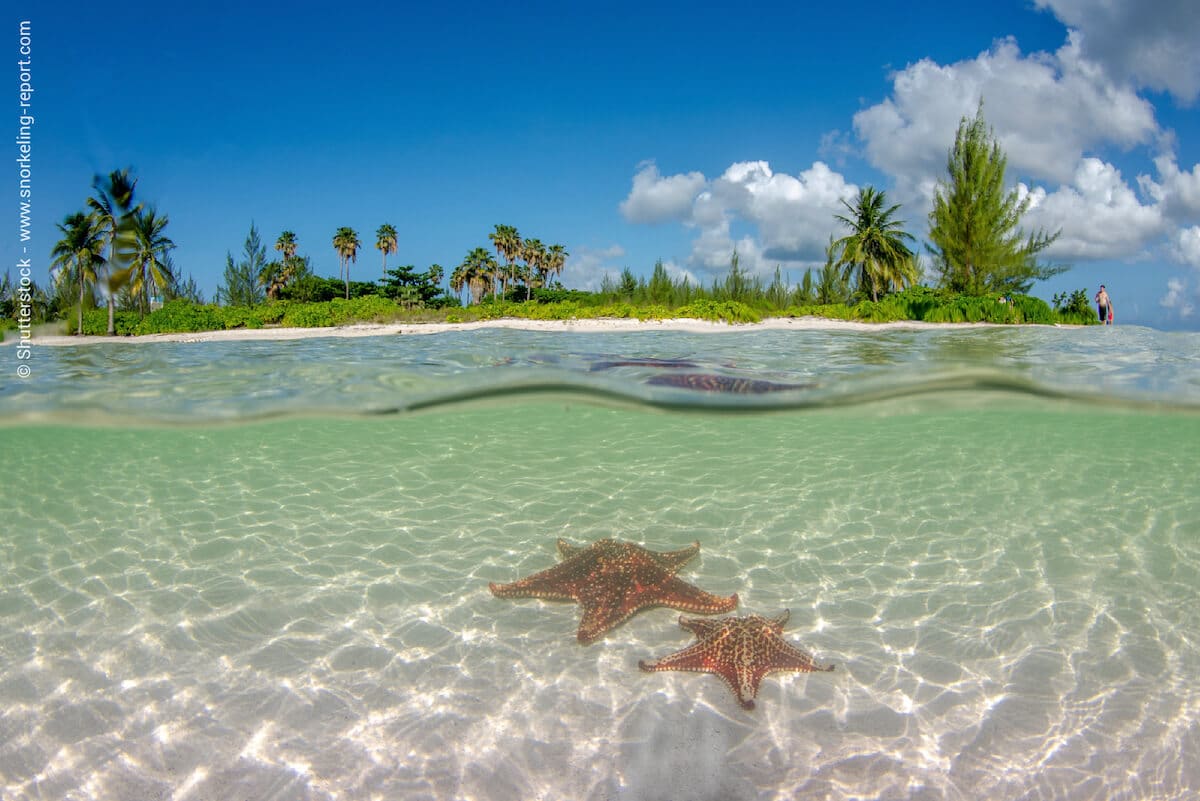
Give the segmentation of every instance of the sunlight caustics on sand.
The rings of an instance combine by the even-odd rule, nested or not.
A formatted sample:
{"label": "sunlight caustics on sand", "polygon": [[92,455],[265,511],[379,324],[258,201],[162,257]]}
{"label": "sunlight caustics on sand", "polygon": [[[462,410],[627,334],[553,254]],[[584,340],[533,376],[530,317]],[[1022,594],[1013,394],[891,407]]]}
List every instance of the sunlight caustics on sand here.
{"label": "sunlight caustics on sand", "polygon": [[[74,346],[39,351],[41,376],[0,390],[0,445],[21,491],[2,494],[0,553],[0,797],[83,798],[774,799],[779,798],[1183,798],[1200,790],[1200,697],[1200,505],[1193,488],[1200,464],[1196,342],[1151,332],[1019,331],[781,332],[448,332],[432,337]],[[701,553],[679,575],[715,594],[740,596],[736,614],[791,615],[784,636],[838,670],[768,675],[750,712],[711,674],[641,673],[637,664],[685,648],[693,639],[670,609],[645,610],[587,647],[576,643],[577,605],[496,599],[487,588],[554,565],[558,536],[580,544],[611,536],[664,552],[701,541]],[[645,383],[670,368],[642,361],[686,360],[713,374],[812,385],[780,397],[719,397]]]}

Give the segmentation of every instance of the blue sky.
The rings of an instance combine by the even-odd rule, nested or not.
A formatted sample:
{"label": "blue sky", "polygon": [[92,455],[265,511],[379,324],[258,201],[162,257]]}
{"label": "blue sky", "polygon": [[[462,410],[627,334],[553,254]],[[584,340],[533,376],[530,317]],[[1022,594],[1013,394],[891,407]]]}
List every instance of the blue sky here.
{"label": "blue sky", "polygon": [[[338,274],[331,236],[343,224],[356,228],[364,245],[352,275],[373,280],[381,271],[374,230],[387,221],[399,230],[398,264],[456,266],[499,222],[569,250],[564,283],[585,289],[625,267],[647,275],[659,258],[673,271],[707,282],[726,270],[734,246],[747,267],[770,275],[778,264],[794,280],[822,259],[841,200],[867,184],[886,190],[913,235],[925,237],[930,199],[958,121],[980,102],[1009,158],[1009,180],[1033,197],[1025,227],[1064,231],[1050,256],[1074,269],[1033,289],[1040,296],[1107,283],[1121,321],[1167,328],[1200,329],[1200,19],[1191,0],[997,0],[986,4],[862,2],[835,9],[793,3],[704,6],[693,3],[475,4],[293,3],[286,11],[250,3],[144,4],[55,3],[33,11],[35,252],[44,268],[63,216],[82,207],[94,174],[130,165],[139,177],[139,198],[169,215],[176,265],[211,297],[221,278],[227,250],[237,255],[252,220],[268,243],[290,228],[319,274]],[[19,258],[15,238],[5,237],[7,264]]]}

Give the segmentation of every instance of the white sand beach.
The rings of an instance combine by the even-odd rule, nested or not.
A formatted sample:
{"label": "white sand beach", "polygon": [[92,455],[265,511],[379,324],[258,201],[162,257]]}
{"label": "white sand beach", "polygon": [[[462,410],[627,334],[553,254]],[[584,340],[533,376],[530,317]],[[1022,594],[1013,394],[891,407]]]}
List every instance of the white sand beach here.
{"label": "white sand beach", "polygon": [[[813,317],[797,318],[769,318],[758,323],[736,324],[681,318],[645,321],[613,318],[552,321],[511,318],[458,323],[412,323],[356,324],[338,327],[237,329],[228,330],[110,337],[104,336],[35,335],[32,342],[35,346],[62,346],[105,343],[109,344],[163,342],[275,341],[327,337],[347,338],[398,335],[416,335],[495,328],[504,328],[537,331],[566,331],[580,333],[629,332],[665,330],[701,333],[765,330],[835,330],[930,329],[947,327],[995,327],[993,323],[932,323],[912,321],[884,323],[869,323]],[[14,332],[8,332],[4,345],[18,340]]]}

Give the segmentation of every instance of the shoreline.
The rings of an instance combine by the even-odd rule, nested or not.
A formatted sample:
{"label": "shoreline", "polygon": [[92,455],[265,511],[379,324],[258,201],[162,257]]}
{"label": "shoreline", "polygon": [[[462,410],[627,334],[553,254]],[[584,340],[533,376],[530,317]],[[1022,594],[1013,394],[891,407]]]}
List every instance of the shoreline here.
{"label": "shoreline", "polygon": [[[35,346],[62,346],[112,343],[278,341],[331,337],[342,338],[428,334],[486,329],[511,329],[533,331],[589,333],[664,331],[681,331],[691,333],[717,333],[738,331],[785,330],[835,330],[862,331],[907,329],[922,330],[952,328],[1002,328],[1015,327],[991,323],[935,323],[916,321],[873,323],[814,317],[796,318],[769,318],[757,323],[727,323],[685,318],[643,321],[634,319],[610,318],[547,321],[511,318],[455,323],[362,323],[336,327],[235,329],[126,336],[36,335],[26,342]],[[2,346],[18,342],[18,337],[5,337]]]}

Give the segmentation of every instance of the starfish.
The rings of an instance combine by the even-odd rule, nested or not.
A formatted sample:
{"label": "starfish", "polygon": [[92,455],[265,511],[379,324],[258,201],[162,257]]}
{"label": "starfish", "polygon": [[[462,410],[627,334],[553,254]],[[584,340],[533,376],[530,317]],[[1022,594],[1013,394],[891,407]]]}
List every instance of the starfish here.
{"label": "starfish", "polygon": [[699,614],[711,614],[731,611],[738,603],[737,594],[727,598],[710,594],[676,577],[675,573],[700,552],[698,541],[684,549],[668,552],[654,552],[632,543],[603,539],[585,547],[574,546],[559,538],[557,545],[563,561],[555,566],[509,584],[489,583],[490,591],[498,597],[513,598],[531,597],[552,600],[573,600],[581,605],[583,612],[576,637],[581,644],[588,645],[642,609],[663,606]]}
{"label": "starfish", "polygon": [[709,392],[719,392],[739,394],[763,394],[773,392],[812,389],[817,385],[813,383],[781,383],[758,379],[738,378],[716,374],[698,373],[668,373],[650,377],[645,383],[653,385],[677,387]]}
{"label": "starfish", "polygon": [[817,665],[810,654],[793,646],[781,637],[781,633],[789,617],[789,610],[773,619],[753,615],[712,620],[680,617],[679,625],[697,635],[697,641],[687,648],[653,662],[639,661],[639,669],[648,672],[674,670],[714,673],[722,679],[735,695],[743,708],[751,711],[762,679],[767,673],[779,671],[833,671],[834,665]]}

